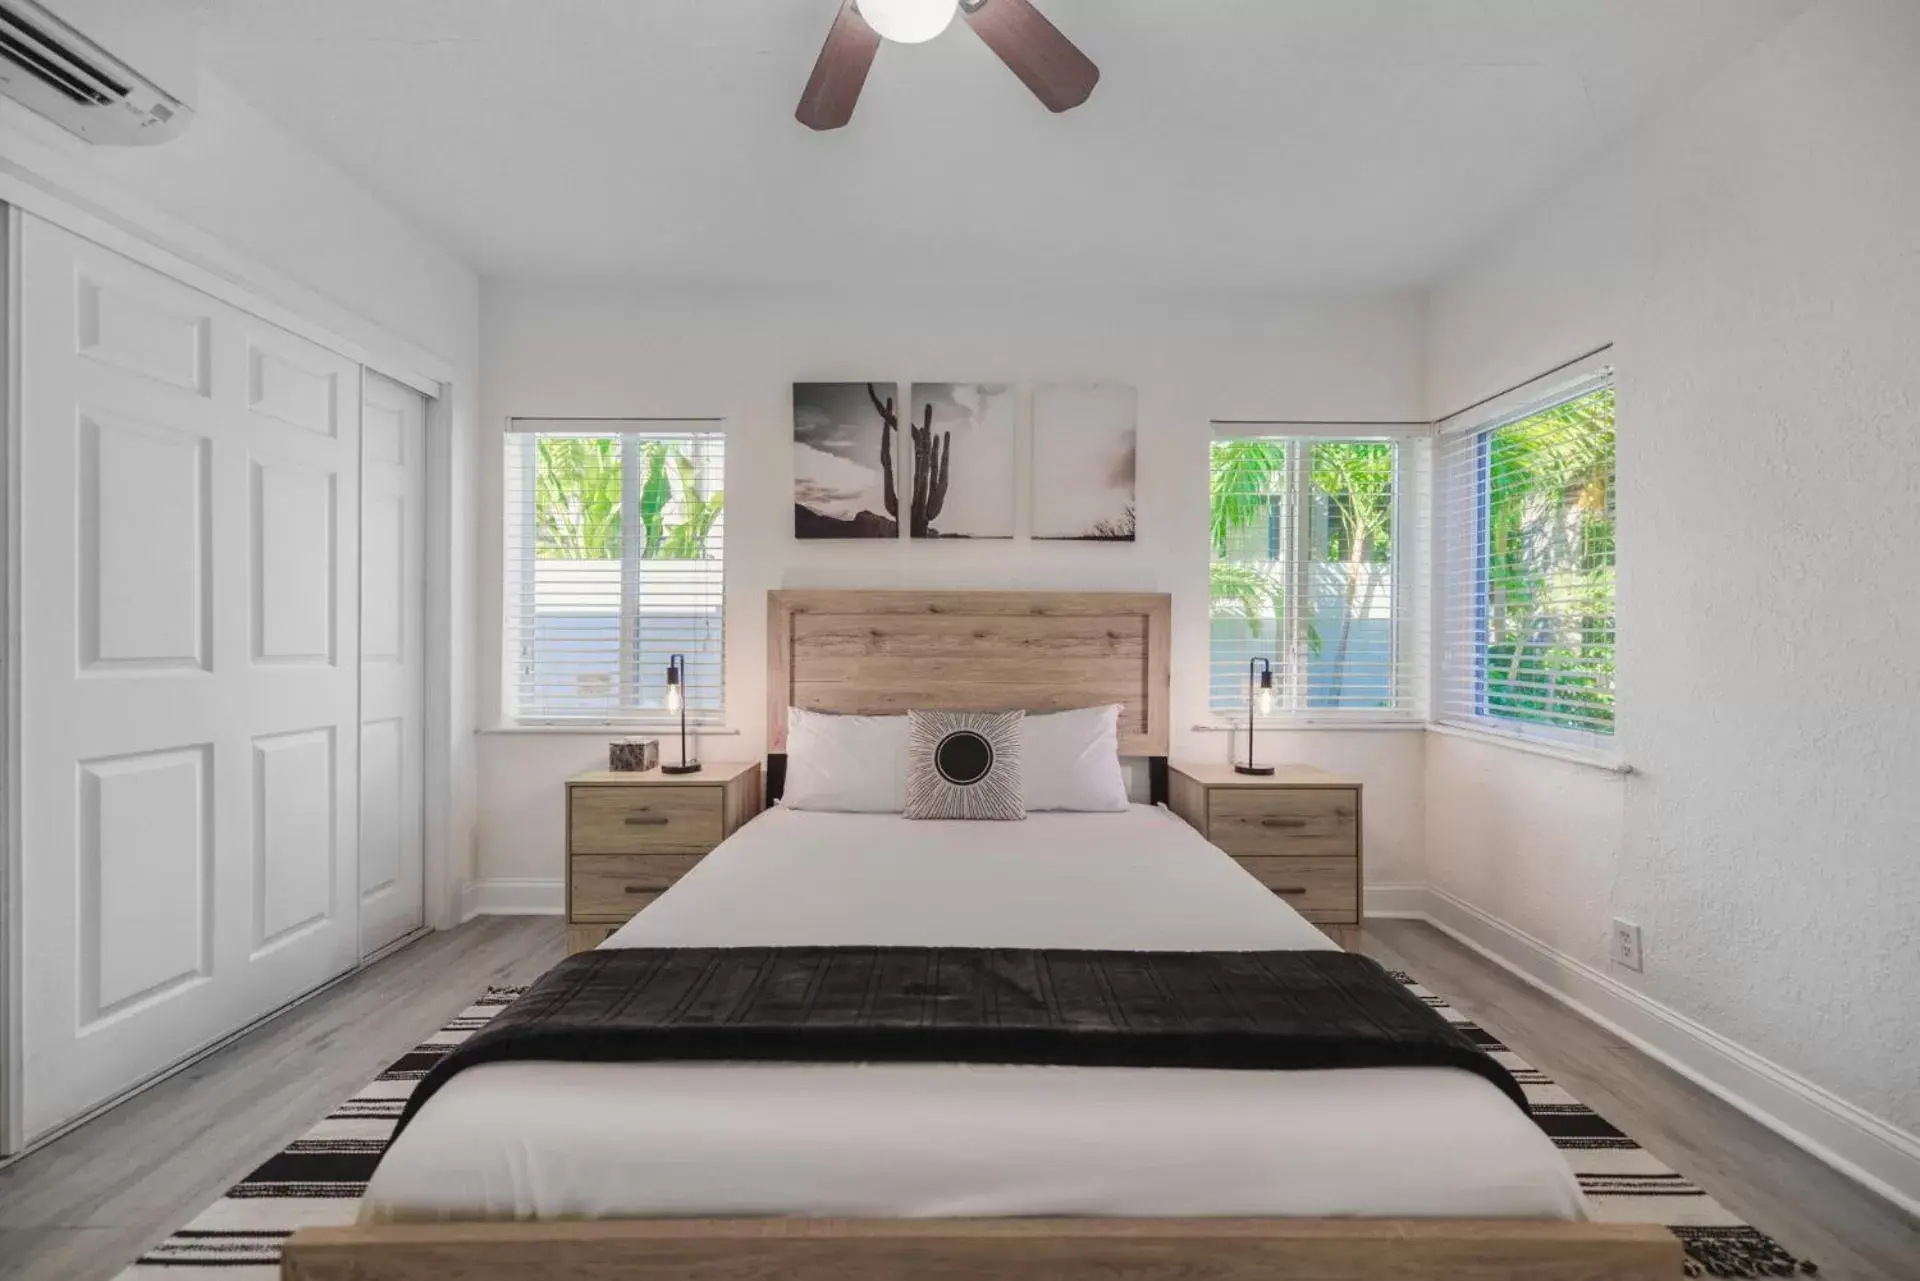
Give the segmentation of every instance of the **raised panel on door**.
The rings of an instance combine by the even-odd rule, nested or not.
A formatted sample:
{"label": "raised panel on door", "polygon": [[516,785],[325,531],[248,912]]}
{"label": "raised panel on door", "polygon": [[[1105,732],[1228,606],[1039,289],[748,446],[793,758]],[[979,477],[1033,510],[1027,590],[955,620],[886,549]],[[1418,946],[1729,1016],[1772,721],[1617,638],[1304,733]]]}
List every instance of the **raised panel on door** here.
{"label": "raised panel on door", "polygon": [[365,376],[363,400],[361,535],[361,740],[360,919],[363,956],[388,946],[424,925],[424,726],[423,679],[425,483],[425,402],[419,394],[370,371]]}
{"label": "raised panel on door", "polygon": [[84,407],[79,411],[79,635],[81,671],[95,674],[105,669],[205,671],[210,661],[211,552],[210,439],[200,434]]}
{"label": "raised panel on door", "polygon": [[212,968],[210,892],[213,874],[210,805],[212,781],[208,745],[198,744],[178,749],[82,762],[79,771],[80,1032],[141,1005],[152,1005],[210,977]]}
{"label": "raised panel on door", "polygon": [[171,281],[130,267],[124,260],[96,260],[78,267],[74,311],[77,355],[113,368],[206,395],[211,396],[210,346],[213,315],[212,300],[183,290]]}
{"label": "raised panel on door", "polygon": [[405,663],[407,655],[410,586],[407,573],[411,540],[407,536],[412,507],[406,496],[385,492],[370,484],[363,498],[362,533],[362,662],[368,665]]}
{"label": "raised panel on door", "polygon": [[336,646],[335,608],[339,585],[336,513],[337,474],[290,462],[255,458],[252,462],[253,657],[257,663],[333,664]]}
{"label": "raised panel on door", "polygon": [[[9,1139],[30,1142],[352,966],[355,956],[353,835],[358,758],[358,408],[354,365],[84,239],[23,214],[18,244],[20,468],[19,544],[20,894],[15,908],[22,968],[17,1115]],[[266,527],[270,551],[290,579],[255,631],[256,532]],[[254,353],[279,356],[309,379],[255,373]]]}
{"label": "raised panel on door", "polygon": [[340,427],[341,367],[335,358],[314,348],[302,353],[293,343],[249,344],[249,408],[253,412],[323,436],[338,436]]}
{"label": "raised panel on door", "polygon": [[362,790],[361,798],[360,887],[363,902],[374,903],[395,890],[406,861],[407,827],[405,764],[406,724],[400,717],[364,721],[361,732]]}
{"label": "raised panel on door", "polygon": [[338,849],[335,808],[336,787],[333,726],[255,739],[253,782],[255,912],[253,945],[255,955],[285,944],[334,919],[334,874]]}

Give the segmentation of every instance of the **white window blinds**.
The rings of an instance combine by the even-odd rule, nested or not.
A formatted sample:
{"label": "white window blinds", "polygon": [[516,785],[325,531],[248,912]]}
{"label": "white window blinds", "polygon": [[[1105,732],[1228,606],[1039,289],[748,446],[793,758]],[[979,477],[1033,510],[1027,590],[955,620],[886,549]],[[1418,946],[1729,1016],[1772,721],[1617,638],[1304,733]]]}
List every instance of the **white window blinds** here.
{"label": "white window blinds", "polygon": [[1417,670],[1408,640],[1411,597],[1400,566],[1414,563],[1401,544],[1404,442],[1387,439],[1331,439],[1306,436],[1237,436],[1213,441],[1210,475],[1213,556],[1211,571],[1210,705],[1224,716],[1245,716],[1250,660],[1268,659],[1275,675],[1271,714],[1285,719],[1403,717],[1416,713]]}
{"label": "white window blinds", "polygon": [[1615,629],[1614,398],[1610,369],[1601,368],[1484,412],[1443,423],[1436,478],[1439,643],[1436,720],[1578,747],[1602,748],[1613,734]]}
{"label": "white window blinds", "polygon": [[514,419],[505,444],[505,676],[510,718],[523,723],[616,723],[666,720],[666,670],[671,655],[685,655],[688,720],[713,724],[723,718],[724,580],[724,437],[715,424]]}

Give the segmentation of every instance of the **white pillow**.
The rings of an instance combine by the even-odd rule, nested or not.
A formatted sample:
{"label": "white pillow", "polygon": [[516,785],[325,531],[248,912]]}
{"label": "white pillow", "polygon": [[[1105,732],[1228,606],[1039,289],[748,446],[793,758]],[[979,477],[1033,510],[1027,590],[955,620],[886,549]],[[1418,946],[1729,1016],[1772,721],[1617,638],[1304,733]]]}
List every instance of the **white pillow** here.
{"label": "white pillow", "polygon": [[787,770],[781,805],[797,810],[874,813],[901,812],[906,802],[907,716],[836,715],[788,709]]}
{"label": "white pillow", "polygon": [[1025,802],[1028,812],[1051,810],[1094,812],[1124,811],[1130,804],[1118,756],[1117,726],[1121,705],[1114,704],[1062,712],[1027,715],[1023,721],[1023,759]]}

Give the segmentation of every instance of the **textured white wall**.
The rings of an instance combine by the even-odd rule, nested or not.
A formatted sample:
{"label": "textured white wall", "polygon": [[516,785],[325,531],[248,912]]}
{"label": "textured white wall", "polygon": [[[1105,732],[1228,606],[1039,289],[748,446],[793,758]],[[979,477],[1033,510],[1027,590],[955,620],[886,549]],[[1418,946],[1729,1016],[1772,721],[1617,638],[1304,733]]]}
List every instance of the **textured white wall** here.
{"label": "textured white wall", "polygon": [[[1206,717],[1207,443],[1211,418],[1400,419],[1419,416],[1422,307],[1410,296],[1324,306],[1251,296],[1231,301],[945,297],[906,290],[837,295],[685,293],[488,283],[483,306],[484,491],[482,665],[499,671],[499,431],[515,416],[720,416],[728,421],[728,721],[744,733],[707,743],[710,758],[758,756],[764,749],[765,591],[781,587],[1009,587],[1170,591],[1174,597],[1175,755],[1225,757],[1227,737],[1188,730]],[[1138,497],[1140,541],[1133,545],[797,543],[792,534],[791,383],[819,379],[889,378],[904,382],[923,379],[1114,380],[1138,386],[1141,433]],[[605,761],[601,737],[493,735],[481,739],[480,878],[556,879],[562,872],[561,780]],[[1368,872],[1373,881],[1418,880],[1422,734],[1409,731],[1271,735],[1261,751],[1358,772],[1368,785]],[[482,697],[498,711],[497,676]]]}
{"label": "textured white wall", "polygon": [[1611,339],[1619,372],[1620,743],[1637,772],[1628,779],[1435,735],[1427,743],[1427,872],[1434,885],[1602,969],[1610,916],[1643,926],[1646,973],[1613,972],[1644,993],[1903,1129],[1920,1130],[1920,915],[1920,501],[1920,75],[1920,7],[1907,0],[1827,0],[1633,139],[1596,161],[1433,296],[1428,407],[1437,415]]}

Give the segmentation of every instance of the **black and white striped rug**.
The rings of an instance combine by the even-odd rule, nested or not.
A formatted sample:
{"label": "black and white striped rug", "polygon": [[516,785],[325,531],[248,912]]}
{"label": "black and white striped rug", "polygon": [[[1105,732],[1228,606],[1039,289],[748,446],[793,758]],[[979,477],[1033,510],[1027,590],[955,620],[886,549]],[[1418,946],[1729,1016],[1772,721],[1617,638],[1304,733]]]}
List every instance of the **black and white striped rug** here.
{"label": "black and white striped rug", "polygon": [[[306,1134],[266,1162],[209,1209],[123,1272],[120,1281],[184,1281],[203,1276],[211,1281],[277,1281],[279,1244],[298,1227],[352,1224],[361,1195],[407,1097],[432,1063],[503,1008],[523,989],[493,988],[433,1037],[410,1052]],[[1405,974],[1401,981],[1503,1063],[1525,1089],[1537,1120],[1575,1170],[1598,1220],[1608,1222],[1655,1222],[1668,1225],[1687,1247],[1689,1275],[1734,1278],[1787,1277],[1816,1270],[1735,1216]]]}

